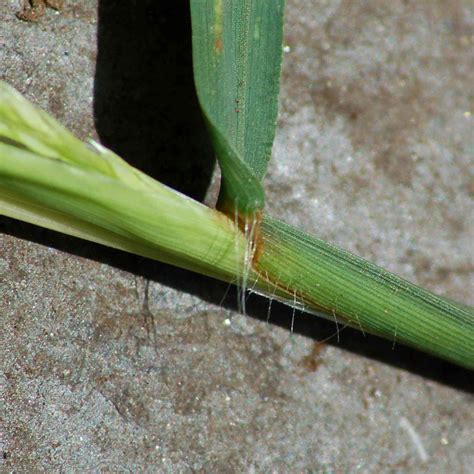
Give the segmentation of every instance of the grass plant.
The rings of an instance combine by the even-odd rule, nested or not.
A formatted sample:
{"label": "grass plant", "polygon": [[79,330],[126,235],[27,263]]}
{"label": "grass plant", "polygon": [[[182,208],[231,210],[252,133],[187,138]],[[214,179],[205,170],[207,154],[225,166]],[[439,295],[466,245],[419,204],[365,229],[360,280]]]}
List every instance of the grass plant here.
{"label": "grass plant", "polygon": [[192,0],[193,52],[196,89],[222,173],[221,190],[216,210],[209,208],[169,188],[129,165],[113,152],[94,142],[82,143],[48,114],[36,108],[6,83],[0,83],[0,214],[178,266],[243,286],[243,304],[247,288],[348,325],[424,351],[474,370],[474,310],[430,293],[360,258],[264,214],[265,195],[262,183],[270,157],[276,122],[282,51],[284,1],[280,0]]}

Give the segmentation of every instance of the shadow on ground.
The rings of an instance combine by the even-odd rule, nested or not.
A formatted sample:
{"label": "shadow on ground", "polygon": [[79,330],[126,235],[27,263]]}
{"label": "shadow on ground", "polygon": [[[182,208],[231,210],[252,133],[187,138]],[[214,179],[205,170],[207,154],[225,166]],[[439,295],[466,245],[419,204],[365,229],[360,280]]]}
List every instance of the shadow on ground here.
{"label": "shadow on ground", "polygon": [[208,188],[215,162],[195,92],[192,69],[192,52],[189,1],[157,2],[153,0],[118,2],[111,0],[100,0],[98,10],[98,46],[94,93],[94,115],[96,128],[102,143],[124,158],[131,164],[164,183],[198,200],[202,200]]}
{"label": "shadow on ground", "polygon": [[[133,165],[172,187],[199,200],[203,199],[209,185],[211,174],[215,164],[194,90],[192,70],[189,1],[159,2],[149,0],[138,2],[118,2],[103,0],[99,2],[98,53],[94,92],[96,127],[101,141]],[[222,305],[233,310],[237,310],[237,295],[233,287],[221,301],[228,288],[226,284],[189,272],[16,221],[5,217],[0,223],[0,230],[7,234],[51,247],[78,256],[95,260],[200,297],[209,302]],[[306,314],[297,313],[293,331],[319,341],[329,338],[327,343],[351,352],[395,366],[474,394],[474,385],[471,372],[417,351],[398,345],[393,349],[392,343],[373,336],[366,336],[349,328],[344,329],[337,340],[334,323]],[[290,329],[293,311],[284,305],[273,303],[270,323]],[[267,299],[251,295],[247,307],[247,315],[263,321],[267,319]]]}

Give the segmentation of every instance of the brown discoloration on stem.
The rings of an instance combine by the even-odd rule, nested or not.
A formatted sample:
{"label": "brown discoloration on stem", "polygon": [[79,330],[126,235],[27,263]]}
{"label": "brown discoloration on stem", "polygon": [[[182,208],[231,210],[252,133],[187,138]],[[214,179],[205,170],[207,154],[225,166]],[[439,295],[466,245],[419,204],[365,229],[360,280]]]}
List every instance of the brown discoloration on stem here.
{"label": "brown discoloration on stem", "polygon": [[343,315],[338,312],[336,307],[326,307],[322,305],[314,299],[300,293],[290,282],[285,285],[275,276],[271,274],[261,265],[260,261],[265,251],[265,240],[262,235],[261,224],[263,216],[262,210],[248,215],[239,213],[234,209],[229,209],[229,207],[220,207],[220,213],[235,223],[246,239],[250,239],[248,243],[251,250],[250,266],[252,271],[257,275],[258,279],[267,283],[268,287],[267,295],[271,293],[270,288],[277,289],[273,293],[275,297],[284,296],[289,302],[294,301],[297,297],[297,302],[303,307],[311,308],[312,311],[317,311],[329,315],[336,313],[336,316],[339,321],[350,323],[352,319]]}
{"label": "brown discoloration on stem", "polygon": [[[262,235],[261,229],[261,225],[263,214],[260,210],[248,215],[239,213],[233,208],[226,206],[220,206],[219,211],[228,218],[233,220],[246,239],[250,239],[249,245],[251,249],[251,258],[250,262],[251,268],[260,279],[268,284],[269,288],[274,288],[290,300],[294,300],[296,294],[298,297],[298,302],[304,306],[307,306],[314,310],[330,314],[334,311],[334,308],[326,308],[315,301],[298,293],[296,289],[290,288],[290,284],[285,286],[274,276],[268,273],[266,269],[261,266],[260,260],[265,250],[265,240]],[[339,314],[336,316],[341,319],[347,320],[349,319]]]}
{"label": "brown discoloration on stem", "polygon": [[251,262],[252,266],[259,258],[263,249],[263,242],[261,238],[261,223],[263,215],[261,209],[249,214],[244,214],[240,213],[234,208],[227,206],[218,205],[218,209],[230,219],[233,220],[245,237],[251,241],[249,243],[252,250],[252,255]]}

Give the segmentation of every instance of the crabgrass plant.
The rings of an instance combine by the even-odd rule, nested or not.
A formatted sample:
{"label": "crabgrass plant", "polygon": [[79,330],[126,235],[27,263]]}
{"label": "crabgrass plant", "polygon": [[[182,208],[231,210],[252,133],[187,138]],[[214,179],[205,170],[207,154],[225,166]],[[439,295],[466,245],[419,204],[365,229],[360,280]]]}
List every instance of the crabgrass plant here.
{"label": "crabgrass plant", "polygon": [[430,293],[356,256],[302,232],[264,213],[265,194],[262,183],[270,157],[275,130],[281,65],[284,0],[191,0],[195,81],[201,106],[222,172],[221,190],[216,209],[211,209],[160,183],[129,165],[117,155],[95,142],[82,143],[48,114],[36,108],[6,83],[0,83],[0,214],[126,251],[165,262],[239,285],[244,308],[246,288],[337,321],[424,351],[474,370],[474,310]]}

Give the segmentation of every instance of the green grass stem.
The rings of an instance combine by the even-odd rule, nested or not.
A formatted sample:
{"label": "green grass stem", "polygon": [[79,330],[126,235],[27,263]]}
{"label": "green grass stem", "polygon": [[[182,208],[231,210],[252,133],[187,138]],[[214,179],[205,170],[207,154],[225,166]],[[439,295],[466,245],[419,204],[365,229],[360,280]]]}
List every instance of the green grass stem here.
{"label": "green grass stem", "polygon": [[[99,146],[92,147],[78,142],[75,146],[70,133],[44,112],[37,110],[8,85],[0,83],[0,214],[178,266],[226,281],[239,283],[292,305],[296,304],[310,311],[324,313],[328,318],[389,339],[394,344],[405,344],[474,370],[474,310],[434,295],[364,260],[323,241],[310,236],[280,221],[264,216],[252,239],[224,214],[209,208],[163,185],[130,166],[111,152]],[[35,122],[45,127],[42,133],[37,133]],[[26,109],[29,115],[21,118]]]}

